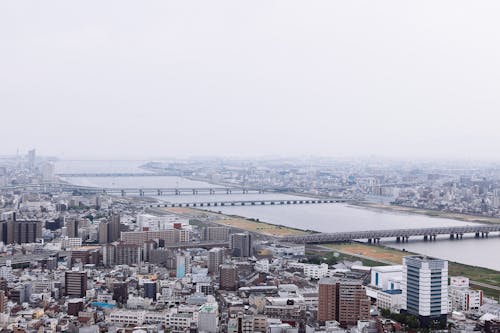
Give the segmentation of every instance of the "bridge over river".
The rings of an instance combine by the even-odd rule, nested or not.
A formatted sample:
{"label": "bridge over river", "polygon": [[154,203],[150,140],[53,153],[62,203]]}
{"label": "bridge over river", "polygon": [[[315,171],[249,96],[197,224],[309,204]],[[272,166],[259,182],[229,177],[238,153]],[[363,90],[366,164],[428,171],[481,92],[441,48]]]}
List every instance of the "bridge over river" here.
{"label": "bridge over river", "polygon": [[253,200],[212,201],[185,202],[179,203],[175,203],[149,204],[144,207],[154,208],[171,207],[204,207],[227,206],[245,206],[268,205],[285,205],[308,204],[333,203],[345,202],[348,200],[342,199],[317,199],[306,198],[302,199],[270,200],[269,199]]}
{"label": "bridge over river", "polygon": [[286,242],[319,244],[323,243],[342,242],[366,239],[369,243],[373,242],[378,243],[381,238],[394,238],[399,242],[408,242],[409,237],[422,236],[424,240],[436,240],[436,235],[449,235],[450,239],[462,239],[464,234],[472,234],[477,238],[483,238],[488,237],[490,233],[496,232],[500,232],[500,224],[496,225],[485,225],[478,224],[474,225],[451,227],[422,228],[410,229],[397,229],[381,230],[359,231],[347,232],[325,233],[315,233],[307,235],[295,236],[289,236],[281,237],[280,240]]}

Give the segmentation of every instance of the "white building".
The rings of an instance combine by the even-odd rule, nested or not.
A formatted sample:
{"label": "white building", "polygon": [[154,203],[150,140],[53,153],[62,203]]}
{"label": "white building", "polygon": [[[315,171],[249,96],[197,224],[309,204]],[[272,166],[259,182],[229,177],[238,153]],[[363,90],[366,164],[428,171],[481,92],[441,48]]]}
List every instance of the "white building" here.
{"label": "white building", "polygon": [[371,281],[370,285],[376,288],[384,290],[390,290],[401,289],[401,283],[403,272],[403,265],[394,265],[392,266],[377,266],[371,268]]}
{"label": "white building", "polygon": [[402,309],[406,310],[411,314],[419,316],[421,323],[425,326],[432,320],[445,321],[448,311],[448,262],[444,260],[432,258],[425,256],[408,256],[403,258],[402,295]]}
{"label": "white building", "polygon": [[320,279],[327,276],[328,272],[328,265],[325,263],[323,263],[319,265],[309,264],[304,264],[303,268],[304,272],[304,275],[312,279]]}
{"label": "white building", "polygon": [[66,249],[78,247],[81,247],[82,245],[82,238],[77,238],[64,237],[61,241],[61,248]]}
{"label": "white building", "polygon": [[254,266],[254,269],[259,272],[269,273],[269,260],[267,259],[261,259],[256,262]]}
{"label": "white building", "polygon": [[449,295],[451,306],[451,311],[464,311],[479,310],[483,303],[483,291],[469,288],[469,279],[465,277],[456,276],[450,278]]}
{"label": "white building", "polygon": [[190,228],[188,219],[179,218],[177,215],[171,215],[157,216],[149,214],[137,214],[137,223],[141,230],[156,231],[174,229],[176,224],[180,224],[182,228]]}
{"label": "white building", "polygon": [[397,289],[391,290],[377,290],[377,307],[381,309],[387,309],[393,312],[397,312],[401,309],[402,305],[402,291]]}
{"label": "white building", "polygon": [[219,328],[219,324],[218,320],[219,316],[218,309],[218,303],[208,303],[201,306],[199,310],[198,317],[198,331],[202,332],[213,333],[217,333]]}

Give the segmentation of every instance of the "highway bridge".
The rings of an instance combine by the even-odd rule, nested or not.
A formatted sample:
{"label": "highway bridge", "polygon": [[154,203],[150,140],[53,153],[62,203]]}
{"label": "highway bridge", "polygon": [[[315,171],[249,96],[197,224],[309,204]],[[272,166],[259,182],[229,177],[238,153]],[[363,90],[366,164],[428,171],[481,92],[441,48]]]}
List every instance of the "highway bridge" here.
{"label": "highway bridge", "polygon": [[44,183],[40,184],[26,184],[0,187],[0,191],[21,191],[41,193],[54,192],[77,192],[83,194],[105,194],[127,196],[125,195],[148,196],[181,195],[190,194],[194,195],[203,194],[242,194],[255,193],[274,192],[274,189],[238,187],[224,187],[215,185],[212,187],[199,187],[195,188],[189,187],[182,188],[160,187],[150,187],[146,188],[134,187],[93,187],[76,185],[64,183]]}
{"label": "highway bridge", "polygon": [[170,173],[159,173],[145,172],[142,172],[138,173],[61,173],[55,174],[58,176],[64,178],[85,177],[85,178],[94,177],[143,177],[166,176],[174,176]]}
{"label": "highway bridge", "polygon": [[333,203],[346,202],[346,199],[319,199],[303,198],[305,199],[283,200],[244,200],[222,201],[208,201],[175,203],[149,204],[144,207],[150,208],[177,207],[205,207],[228,206],[240,206],[273,205],[285,205],[308,204]]}
{"label": "highway bridge", "polygon": [[369,243],[373,242],[378,243],[381,238],[394,238],[399,242],[408,242],[409,237],[421,236],[425,240],[436,240],[436,235],[449,235],[449,239],[462,239],[464,234],[472,234],[477,238],[483,238],[488,237],[490,233],[496,232],[500,232],[500,224],[496,225],[485,225],[478,224],[474,225],[451,227],[422,228],[408,229],[373,230],[367,231],[340,232],[332,233],[315,233],[307,235],[297,236],[289,236],[281,237],[280,240],[285,242],[300,243],[307,243],[316,244],[338,242],[343,242],[355,240],[368,240]]}

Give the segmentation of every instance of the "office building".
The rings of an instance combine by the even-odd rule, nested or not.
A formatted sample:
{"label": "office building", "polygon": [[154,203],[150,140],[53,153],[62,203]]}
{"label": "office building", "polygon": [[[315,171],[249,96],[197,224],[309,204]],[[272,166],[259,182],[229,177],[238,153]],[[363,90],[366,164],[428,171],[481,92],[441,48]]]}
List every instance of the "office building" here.
{"label": "office building", "polygon": [[368,320],[370,317],[370,300],[367,296],[361,281],[357,280],[333,278],[322,278],[319,283],[317,320],[322,322],[334,320],[338,322],[344,327],[357,325],[358,320]]}
{"label": "office building", "polygon": [[65,274],[65,281],[66,295],[68,296],[80,298],[85,296],[87,289],[87,273],[83,271],[66,271]]}
{"label": "office building", "polygon": [[402,295],[403,310],[411,314],[419,317],[421,326],[425,327],[437,323],[446,324],[448,309],[448,262],[444,260],[423,256],[408,256],[403,258]]}
{"label": "office building", "polygon": [[148,298],[154,300],[152,301],[156,301],[157,295],[157,283],[154,281],[145,281],[143,285],[144,289],[144,298]]}
{"label": "office building", "polygon": [[224,255],[224,249],[222,248],[212,248],[208,253],[208,272],[211,273],[218,272],[219,268],[219,266],[223,263]]}
{"label": "office building", "polygon": [[233,257],[248,257],[252,256],[252,244],[251,235],[248,233],[234,233],[236,234],[231,234],[230,239],[230,244]]}
{"label": "office building", "polygon": [[233,291],[237,289],[238,285],[238,276],[236,267],[233,265],[220,265],[219,285],[220,283],[219,289],[224,290]]}
{"label": "office building", "polygon": [[113,284],[113,294],[112,299],[116,301],[119,304],[126,304],[128,299],[128,284],[125,282],[118,282]]}

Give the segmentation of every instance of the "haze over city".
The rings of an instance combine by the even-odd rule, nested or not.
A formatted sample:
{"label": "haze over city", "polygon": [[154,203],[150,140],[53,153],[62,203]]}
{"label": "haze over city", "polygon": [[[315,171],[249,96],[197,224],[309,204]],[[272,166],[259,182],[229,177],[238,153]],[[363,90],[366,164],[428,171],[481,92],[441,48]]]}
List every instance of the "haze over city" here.
{"label": "haze over city", "polygon": [[0,333],[349,333],[462,332],[500,333],[500,130],[500,1],[317,0],[194,1],[146,0],[30,1],[0,0],[0,327]]}
{"label": "haze over city", "polygon": [[368,156],[479,159],[498,160],[496,151],[500,142],[499,121],[500,45],[498,13],[500,5],[497,1],[470,2],[466,1],[368,1],[340,2],[260,1],[248,3],[229,1],[193,2],[151,1],[140,5],[133,1],[38,2],[3,1],[0,5],[0,109],[2,113],[2,154],[24,153],[34,147],[44,154],[70,158],[142,158],[166,156],[218,155],[242,157],[272,155]]}

